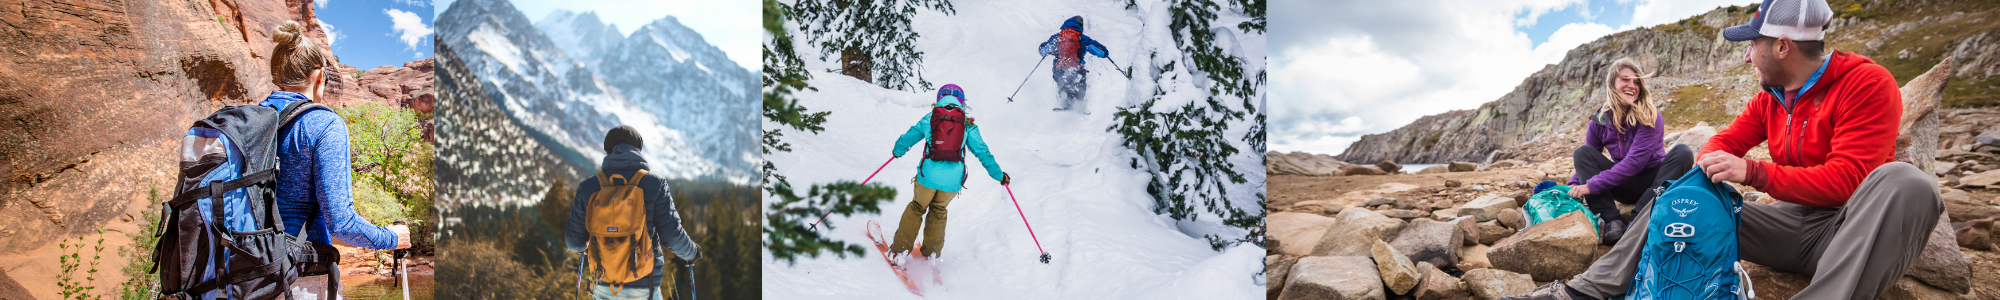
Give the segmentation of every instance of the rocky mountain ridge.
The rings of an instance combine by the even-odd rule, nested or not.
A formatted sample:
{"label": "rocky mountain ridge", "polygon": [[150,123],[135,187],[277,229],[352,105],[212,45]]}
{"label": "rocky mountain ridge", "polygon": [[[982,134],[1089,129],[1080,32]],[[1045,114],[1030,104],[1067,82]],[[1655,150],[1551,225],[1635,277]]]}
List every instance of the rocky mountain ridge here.
{"label": "rocky mountain ridge", "polygon": [[[1668,119],[1668,131],[1684,130],[1701,121],[1724,128],[1757,91],[1754,70],[1741,61],[1746,44],[1720,40],[1719,29],[1742,23],[1751,17],[1752,7],[1723,7],[1674,23],[1615,33],[1572,49],[1559,64],[1550,65],[1524,79],[1514,91],[1474,109],[1457,110],[1424,117],[1390,132],[1366,135],[1334,158],[1353,163],[1399,162],[1406,163],[1490,162],[1510,158],[1537,160],[1567,155],[1568,149],[1580,144],[1583,125],[1605,96],[1600,83],[1610,61],[1630,56],[1657,73],[1647,86]],[[1949,60],[1955,68],[1952,85],[1945,91],[1944,106],[1951,108],[1989,107],[1993,97],[2000,96],[2000,54],[1992,50],[2000,45],[2000,8],[1988,3],[1957,1],[1907,1],[1889,4],[1854,4],[1859,10],[1845,10],[1829,29],[1830,48],[1867,55],[1890,69],[1901,82],[1907,82],[1939,62]],[[1946,140],[1937,146],[1948,149],[1967,145]]]}

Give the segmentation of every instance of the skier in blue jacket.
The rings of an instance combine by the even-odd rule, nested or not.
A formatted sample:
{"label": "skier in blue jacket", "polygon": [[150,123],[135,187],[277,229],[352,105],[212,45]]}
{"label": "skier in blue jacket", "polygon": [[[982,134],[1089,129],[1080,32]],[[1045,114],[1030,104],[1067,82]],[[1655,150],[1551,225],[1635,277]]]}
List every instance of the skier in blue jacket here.
{"label": "skier in blue jacket", "polygon": [[893,239],[891,259],[900,261],[910,250],[921,225],[925,237],[920,254],[937,257],[943,247],[947,214],[946,207],[962,188],[968,175],[962,153],[968,150],[977,157],[990,177],[1004,184],[1010,183],[1011,179],[995,161],[972,119],[965,116],[964,92],[954,84],[948,84],[940,89],[933,110],[897,139],[892,155],[901,158],[912,146],[921,141],[926,142],[924,158],[920,162],[919,173],[915,179],[915,193],[904,213]]}
{"label": "skier in blue jacket", "polygon": [[1052,68],[1053,78],[1058,85],[1059,94],[1062,98],[1060,106],[1054,111],[1063,111],[1072,108],[1076,101],[1081,100],[1087,88],[1085,76],[1088,72],[1084,67],[1083,55],[1087,54],[1102,57],[1108,57],[1108,51],[1103,45],[1083,34],[1083,17],[1073,16],[1062,23],[1060,31],[1039,46],[1039,53],[1043,56],[1056,55],[1055,62]]}

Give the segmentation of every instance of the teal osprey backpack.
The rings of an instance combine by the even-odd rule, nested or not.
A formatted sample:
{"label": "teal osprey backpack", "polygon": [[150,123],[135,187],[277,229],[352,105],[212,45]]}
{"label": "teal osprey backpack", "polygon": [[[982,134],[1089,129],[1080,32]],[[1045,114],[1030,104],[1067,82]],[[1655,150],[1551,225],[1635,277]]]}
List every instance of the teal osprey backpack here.
{"label": "teal osprey backpack", "polygon": [[1753,299],[1754,293],[1738,262],[1738,217],[1743,204],[1741,194],[1729,185],[1712,182],[1698,166],[1679,179],[1663,183],[1653,191],[1659,196],[1650,203],[1652,209],[1638,269],[1627,293],[1629,299]]}

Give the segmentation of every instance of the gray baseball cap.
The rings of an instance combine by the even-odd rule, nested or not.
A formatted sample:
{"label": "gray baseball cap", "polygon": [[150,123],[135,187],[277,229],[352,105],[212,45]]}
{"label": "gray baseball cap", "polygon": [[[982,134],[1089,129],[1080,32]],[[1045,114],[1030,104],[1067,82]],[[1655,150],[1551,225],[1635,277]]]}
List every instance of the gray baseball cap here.
{"label": "gray baseball cap", "polygon": [[1824,30],[1834,15],[1825,0],[1764,0],[1752,20],[1747,24],[1730,27],[1723,30],[1722,34],[1725,39],[1731,41],[1745,41],[1763,37],[1789,38],[1796,41],[1821,41],[1824,36]]}

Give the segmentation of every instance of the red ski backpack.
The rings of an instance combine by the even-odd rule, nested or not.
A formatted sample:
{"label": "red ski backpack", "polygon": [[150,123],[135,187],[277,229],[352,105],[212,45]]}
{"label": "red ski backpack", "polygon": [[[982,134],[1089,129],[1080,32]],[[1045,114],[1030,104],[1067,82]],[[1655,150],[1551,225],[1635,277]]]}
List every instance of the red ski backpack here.
{"label": "red ski backpack", "polygon": [[1061,69],[1075,69],[1081,67],[1082,55],[1081,48],[1082,34],[1079,30],[1073,29],[1062,29],[1058,34],[1056,41],[1056,52],[1055,67]]}
{"label": "red ski backpack", "polygon": [[931,132],[931,142],[926,147],[924,158],[937,161],[950,161],[954,162],[963,161],[963,147],[964,133],[969,124],[965,112],[957,106],[939,106],[933,108],[930,118]]}

